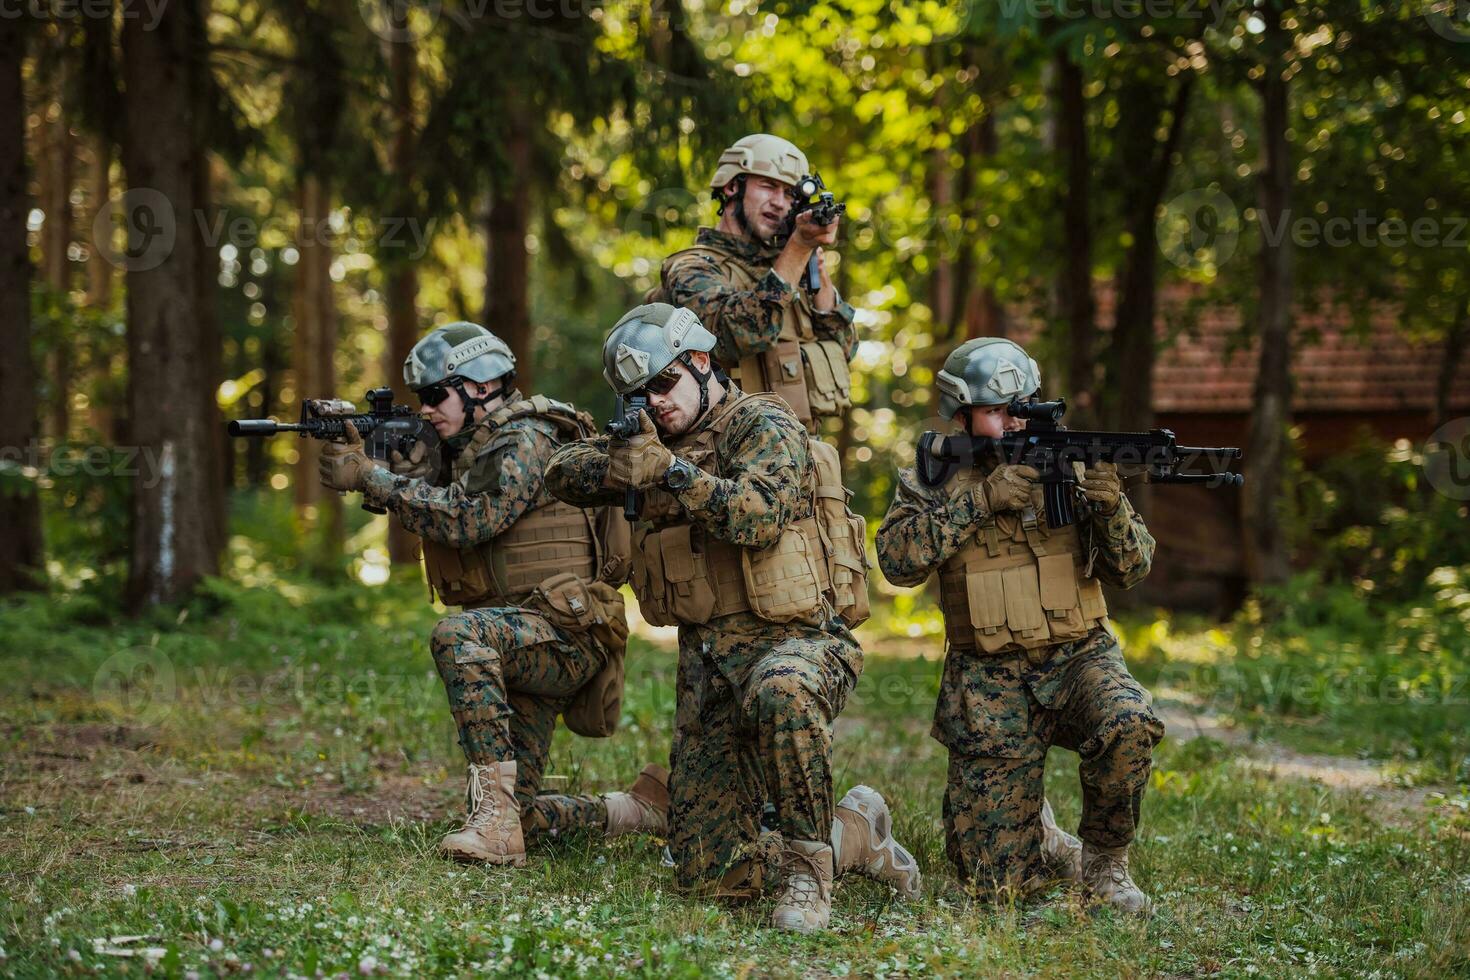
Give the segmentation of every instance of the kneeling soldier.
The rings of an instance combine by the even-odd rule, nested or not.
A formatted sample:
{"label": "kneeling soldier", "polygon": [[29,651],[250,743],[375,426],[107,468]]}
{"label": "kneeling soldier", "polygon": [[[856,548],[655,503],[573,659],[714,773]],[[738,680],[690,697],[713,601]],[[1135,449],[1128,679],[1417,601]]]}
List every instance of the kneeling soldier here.
{"label": "kneeling soldier", "polygon": [[[1128,501],[1112,464],[1100,463],[1082,475],[1077,525],[1050,529],[1041,511],[1036,469],[987,459],[938,488],[924,487],[912,469],[901,470],[896,496],[877,534],[878,561],[888,579],[898,585],[920,585],[937,570],[949,644],[932,733],[951,753],[944,811],[948,853],[963,878],[986,890],[1027,889],[1043,876],[1047,847],[1042,845],[1043,771],[1048,748],[1054,744],[1079,752],[1083,800],[1080,871],[1083,884],[1096,896],[1127,912],[1147,912],[1149,903],[1128,872],[1128,847],[1133,840],[1154,747],[1164,732],[1144,690],[1129,673],[1108,624],[1099,579],[1126,590],[1145,578],[1155,543]],[[1036,364],[1019,346],[1005,339],[979,338],[951,353],[938,377],[941,414],[964,425],[970,435],[997,438],[1026,424],[1006,411],[1013,401],[1035,395],[1041,382]]]}
{"label": "kneeling soldier", "polygon": [[665,833],[668,773],[660,766],[647,766],[629,791],[593,796],[538,794],[558,715],[582,735],[609,735],[618,718],[627,627],[618,585],[626,575],[626,541],[618,548],[613,531],[621,531],[621,515],[571,507],[554,499],[543,485],[543,467],[559,445],[591,433],[591,417],[540,395],[526,400],[514,386],[514,356],[505,344],[482,326],[461,322],[438,328],[416,344],[404,365],[405,380],[422,401],[422,414],[441,435],[450,466],[444,480],[420,443],[410,459],[392,456],[393,473],[373,465],[354,429],[346,443],[328,445],[321,458],[322,481],[339,490],[362,490],[367,502],[387,509],[407,529],[421,537],[429,582],[444,603],[464,607],[437,623],[430,644],[469,765],[467,821],[441,841],[440,852],[461,861],[523,865],[526,838],[588,828],[610,837],[631,832]]}
{"label": "kneeling soldier", "polygon": [[[848,627],[866,616],[866,567],[861,555],[863,521],[847,512],[834,450],[812,439],[784,401],[771,394],[746,395],[719,373],[709,354],[717,342],[691,310],[651,303],[632,310],[615,325],[604,346],[604,375],[621,396],[646,396],[649,408],[631,439],[581,441],[558,450],[547,469],[547,483],[559,498],[584,507],[623,501],[628,487],[638,491],[643,524],[635,537],[633,585],[644,617],[655,625],[679,625],[676,732],[672,749],[670,844],[679,885],[731,898],[753,898],[762,892],[766,853],[777,851],[786,879],[772,920],[778,928],[808,931],[828,926],[833,876],[849,870],[864,872],[912,896],[919,888],[919,871],[911,855],[892,839],[889,810],[879,793],[859,786],[833,809],[831,730],[862,670],[862,651]],[[759,820],[766,798],[775,806],[778,833],[761,840]]]}

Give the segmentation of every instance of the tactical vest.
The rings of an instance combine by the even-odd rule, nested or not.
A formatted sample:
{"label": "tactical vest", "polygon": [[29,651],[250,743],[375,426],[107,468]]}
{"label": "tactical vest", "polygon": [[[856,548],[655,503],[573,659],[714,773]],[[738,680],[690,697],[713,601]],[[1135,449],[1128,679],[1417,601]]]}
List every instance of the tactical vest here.
{"label": "tactical vest", "polygon": [[1106,622],[1107,610],[1102,590],[1084,553],[1076,524],[1049,529],[1043,517],[1030,510],[1022,514],[1003,513],[983,524],[939,570],[940,596],[947,637],[952,647],[973,649],[985,654],[1035,650],[1081,638]]}
{"label": "tactical vest", "polygon": [[[780,334],[775,344],[767,350],[741,358],[737,365],[725,365],[731,378],[748,392],[769,392],[779,395],[808,430],[815,432],[819,419],[838,416],[851,406],[851,376],[843,346],[835,340],[816,338],[810,292],[792,285],[796,300],[784,310]],[[765,273],[749,266],[737,256],[712,244],[702,244],[677,252],[664,261],[660,279],[666,283],[677,266],[695,256],[713,260],[725,280],[738,291],[754,290]]]}
{"label": "tactical vest", "polygon": [[[445,604],[469,607],[522,605],[545,580],[561,573],[570,573],[587,583],[597,578],[610,550],[599,525],[601,516],[597,510],[580,508],[555,500],[522,514],[504,533],[468,548],[457,548],[423,539],[426,574],[432,589]],[[562,442],[586,437],[592,430],[591,420],[569,406],[539,395],[502,406],[485,419],[454,463],[453,480],[464,481],[479,455],[502,434],[502,428],[513,420],[530,417],[552,422]]]}
{"label": "tactical vest", "polygon": [[[814,513],[784,528],[778,540],[766,548],[747,548],[719,540],[689,521],[677,499],[663,490],[647,491],[640,516],[653,523],[635,533],[632,583],[643,617],[653,625],[702,624],[723,616],[747,611],[775,624],[798,621],[821,626],[834,614],[853,627],[868,618],[865,520],[847,509],[848,492],[842,485],[836,449],[811,439],[814,467],[809,491]],[[679,457],[710,473],[718,473],[718,442],[740,408],[757,400],[788,410],[784,401],[768,394],[743,394],[724,405],[697,435],[673,447]]]}

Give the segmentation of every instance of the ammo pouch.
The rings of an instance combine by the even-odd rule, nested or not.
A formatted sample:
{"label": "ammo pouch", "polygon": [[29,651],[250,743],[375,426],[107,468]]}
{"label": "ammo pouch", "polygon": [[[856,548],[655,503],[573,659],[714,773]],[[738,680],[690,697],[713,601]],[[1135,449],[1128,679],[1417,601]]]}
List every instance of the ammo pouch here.
{"label": "ammo pouch", "polygon": [[837,415],[851,407],[851,379],[849,366],[841,344],[834,340],[816,340],[800,344],[800,353],[804,366],[807,396],[811,415],[819,418]]}
{"label": "ammo pouch", "polygon": [[458,548],[423,539],[422,548],[426,576],[435,594],[447,605],[466,605],[477,604],[493,593],[493,576],[482,551],[477,548]]}
{"label": "ammo pouch", "polygon": [[580,688],[563,710],[563,717],[570,731],[588,737],[607,737],[615,732],[620,716],[625,674],[625,661],[628,633],[623,598],[614,586],[600,580],[588,582],[571,573],[562,573],[545,580],[526,602],[527,607],[542,614],[552,624],[573,635],[588,635],[606,653],[606,660],[596,675]]}
{"label": "ammo pouch", "polygon": [[948,639],[953,646],[993,654],[1019,649],[1031,650],[1082,638],[1106,622],[1107,610],[1099,580],[1083,574],[1080,540],[1075,525],[1051,530],[1035,525],[1018,525],[1014,534],[1001,534],[998,523],[980,527],[974,537],[940,568],[940,591]]}
{"label": "ammo pouch", "polygon": [[816,624],[821,623],[822,589],[816,566],[821,557],[818,542],[809,541],[808,533],[816,531],[815,521],[802,521],[797,525],[785,528],[776,542],[765,548],[740,548],[740,554],[745,590],[751,611],[761,619],[775,623],[786,623],[796,620]]}
{"label": "ammo pouch", "polygon": [[740,362],[740,382],[753,391],[766,391],[781,397],[802,423],[810,427],[813,417],[813,408],[808,389],[803,344],[795,339],[783,339],[763,352],[742,358]]}

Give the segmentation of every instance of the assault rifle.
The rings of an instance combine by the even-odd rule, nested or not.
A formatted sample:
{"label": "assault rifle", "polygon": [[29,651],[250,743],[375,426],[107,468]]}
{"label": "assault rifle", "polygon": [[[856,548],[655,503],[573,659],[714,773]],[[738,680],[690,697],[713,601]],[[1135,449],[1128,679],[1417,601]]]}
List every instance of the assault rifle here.
{"label": "assault rifle", "polygon": [[[827,191],[820,174],[803,175],[796,185],[795,202],[788,219],[791,231],[794,231],[797,215],[809,211],[816,223],[825,227],[831,224],[846,212],[846,202],[837,202],[833,193]],[[817,254],[814,249],[808,264],[807,277],[808,288],[816,290],[820,284]]]}
{"label": "assault rifle", "polygon": [[[387,386],[367,390],[365,397],[370,407],[367,413],[358,413],[354,403],[341,399],[303,399],[300,422],[294,423],[277,422],[273,419],[240,419],[228,421],[227,430],[231,437],[267,437],[283,432],[298,432],[301,437],[330,441],[340,441],[345,438],[347,423],[351,423],[362,437],[369,457],[386,461],[393,450],[407,457],[417,442],[424,441],[433,449],[438,433],[409,406],[393,404],[393,390]],[[363,504],[364,509],[374,513],[383,513],[383,509]]]}
{"label": "assault rifle", "polygon": [[[1227,471],[1231,461],[1241,458],[1241,450],[1233,447],[1191,447],[1178,445],[1174,433],[1167,429],[1132,432],[1069,430],[1059,422],[1067,410],[1064,399],[1048,402],[1012,402],[1007,413],[1028,420],[1027,428],[998,439],[926,432],[919,439],[916,457],[917,476],[922,484],[933,488],[944,484],[961,469],[989,460],[1029,466],[1039,470],[1047,523],[1054,528],[1074,524],[1073,491],[1079,477],[1072,463],[1081,462],[1085,467],[1101,462],[1143,467],[1149,483],[1192,484],[1213,488],[1241,486],[1243,476]],[[1192,471],[1190,467],[1201,459],[1211,467],[1207,472]]]}
{"label": "assault rifle", "polygon": [[[625,440],[631,439],[640,429],[640,415],[648,406],[647,396],[637,395],[626,397],[619,395],[616,400],[615,416],[605,427],[605,432],[612,437]],[[626,488],[624,502],[624,517],[631,522],[636,521],[640,507],[639,492],[632,486]]]}

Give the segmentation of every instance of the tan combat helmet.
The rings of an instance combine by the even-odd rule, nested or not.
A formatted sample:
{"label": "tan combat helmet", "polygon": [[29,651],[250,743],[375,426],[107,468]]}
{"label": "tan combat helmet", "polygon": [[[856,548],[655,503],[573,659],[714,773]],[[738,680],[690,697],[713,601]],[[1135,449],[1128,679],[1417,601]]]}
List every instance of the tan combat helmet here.
{"label": "tan combat helmet", "polygon": [[1040,388],[1040,370],[1036,363],[1019,345],[1007,339],[990,337],[968,340],[949,355],[936,379],[942,418],[951,419],[963,407],[1006,404],[1034,393]]}
{"label": "tan combat helmet", "polygon": [[709,186],[717,197],[729,182],[741,174],[767,177],[794,186],[809,172],[807,159],[804,153],[789,141],[773,135],[760,133],[746,136],[737,141],[722,153]]}

